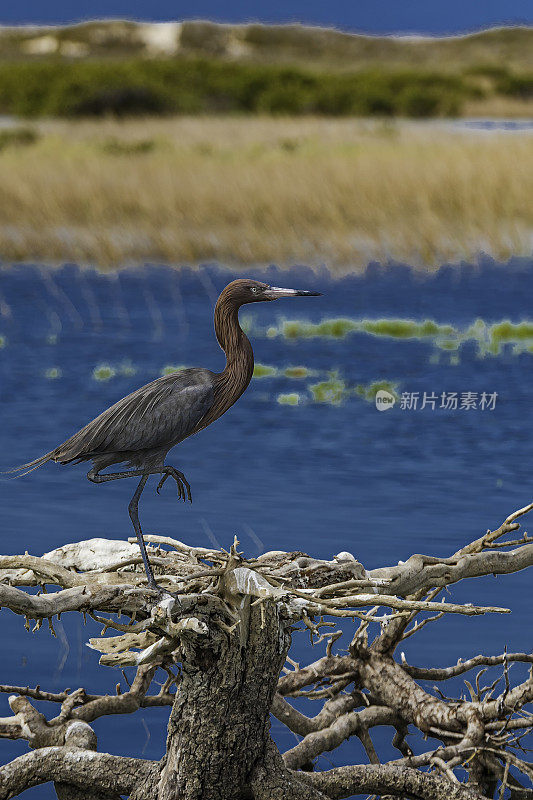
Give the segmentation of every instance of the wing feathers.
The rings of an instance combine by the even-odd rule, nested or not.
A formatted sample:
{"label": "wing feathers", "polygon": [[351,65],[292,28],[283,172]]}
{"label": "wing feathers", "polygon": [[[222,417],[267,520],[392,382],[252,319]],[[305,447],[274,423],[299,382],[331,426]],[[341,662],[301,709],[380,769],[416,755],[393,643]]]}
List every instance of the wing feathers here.
{"label": "wing feathers", "polygon": [[164,376],[142,387],[109,408],[52,452],[54,460],[64,462],[98,453],[113,452],[127,452],[163,448],[168,445],[168,449],[191,434],[213,402],[213,373],[203,369],[186,369],[168,376]]}

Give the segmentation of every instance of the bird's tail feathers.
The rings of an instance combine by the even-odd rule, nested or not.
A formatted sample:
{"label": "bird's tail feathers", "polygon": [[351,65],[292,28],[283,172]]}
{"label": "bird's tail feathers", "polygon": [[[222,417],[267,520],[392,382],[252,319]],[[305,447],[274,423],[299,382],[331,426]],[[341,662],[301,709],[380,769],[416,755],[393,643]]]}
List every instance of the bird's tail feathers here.
{"label": "bird's tail feathers", "polygon": [[4,471],[0,474],[12,474],[14,478],[22,477],[39,468],[49,461],[53,460],[56,451],[50,451],[50,452],[30,462],[18,466],[12,469]]}

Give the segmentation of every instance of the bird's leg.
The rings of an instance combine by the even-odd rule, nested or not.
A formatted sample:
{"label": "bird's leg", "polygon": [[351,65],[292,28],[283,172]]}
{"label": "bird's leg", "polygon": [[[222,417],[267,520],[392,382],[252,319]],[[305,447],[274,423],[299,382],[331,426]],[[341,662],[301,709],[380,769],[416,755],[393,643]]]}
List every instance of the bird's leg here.
{"label": "bird's leg", "polygon": [[98,470],[93,467],[87,474],[88,480],[94,483],[101,483],[125,478],[147,476],[154,473],[158,474],[162,471],[159,469],[149,471],[140,469],[136,470],[125,471],[114,473],[100,474]]}
{"label": "bird's leg", "polygon": [[149,586],[156,590],[172,596],[179,602],[179,598],[174,594],[162,588],[155,580],[148,556],[138,515],[138,505],[140,497],[150,475],[155,474],[164,474],[158,486],[158,491],[169,476],[173,477],[178,485],[179,495],[185,501],[185,488],[189,499],[192,503],[190,486],[184,475],[171,466],[164,466],[147,470],[140,469],[113,473],[101,474],[94,466],[87,474],[87,478],[94,483],[99,483],[133,477],[140,477],[141,479],[130,502],[128,510],[137,538]]}
{"label": "bird's leg", "polygon": [[101,483],[121,479],[135,477],[140,477],[144,475],[159,474],[163,475],[157,487],[157,492],[160,493],[160,490],[168,477],[172,477],[176,482],[178,489],[178,497],[184,500],[188,499],[192,503],[191,488],[184,474],[173,467],[164,465],[166,466],[145,470],[141,469],[110,473],[101,474],[96,468],[92,468],[87,474],[87,479],[94,483]]}
{"label": "bird's leg", "polygon": [[139,483],[129,504],[128,510],[137,538],[148,582],[149,587],[160,592],[167,594],[171,594],[156,582],[149,560],[143,536],[138,514],[138,505],[140,497],[148,479],[150,473],[145,473],[141,478]]}
{"label": "bird's leg", "polygon": [[143,474],[129,504],[128,510],[137,538],[147,578],[150,588],[160,589],[154,577],[152,569],[149,561],[138,515],[138,505],[140,497],[148,479],[148,474]]}
{"label": "bird's leg", "polygon": [[159,585],[155,579],[149,560],[143,536],[138,514],[138,504],[143,490],[152,471],[143,475],[142,476],[129,504],[128,510],[137,538],[148,582],[149,587],[163,594],[169,595],[173,598],[181,605],[177,594],[170,592]]}
{"label": "bird's leg", "polygon": [[188,499],[192,503],[191,489],[189,484],[183,473],[170,466],[164,466],[161,471],[162,473],[162,477],[157,486],[157,493],[159,494],[161,489],[168,477],[172,477],[176,482],[178,489],[178,497],[184,500]]}

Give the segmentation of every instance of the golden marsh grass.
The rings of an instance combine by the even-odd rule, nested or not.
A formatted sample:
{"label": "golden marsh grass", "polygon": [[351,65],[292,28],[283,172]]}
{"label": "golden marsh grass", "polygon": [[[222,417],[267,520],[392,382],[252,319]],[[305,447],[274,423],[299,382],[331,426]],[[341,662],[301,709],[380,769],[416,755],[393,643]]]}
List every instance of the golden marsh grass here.
{"label": "golden marsh grass", "polygon": [[216,261],[232,264],[279,263],[327,264],[340,271],[362,268],[371,260],[399,260],[423,266],[476,257],[481,250],[503,261],[511,255],[531,255],[533,238],[533,135],[460,132],[444,124],[349,120],[212,117],[91,122],[44,122],[38,126],[41,136],[35,144],[4,147],[0,154],[0,251],[4,260],[95,263],[105,267],[150,261],[177,264]]}

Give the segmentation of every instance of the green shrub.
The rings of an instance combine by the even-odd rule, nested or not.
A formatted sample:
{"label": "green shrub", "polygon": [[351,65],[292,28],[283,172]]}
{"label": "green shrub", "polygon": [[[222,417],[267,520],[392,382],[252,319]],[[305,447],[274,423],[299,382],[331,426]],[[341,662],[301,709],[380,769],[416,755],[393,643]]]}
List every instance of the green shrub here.
{"label": "green shrub", "polygon": [[533,99],[533,75],[506,75],[497,82],[496,88],[499,93],[525,100]]}
{"label": "green shrub", "polygon": [[162,114],[172,110],[172,104],[170,98],[160,91],[151,87],[136,85],[117,87],[104,87],[91,90],[85,95],[71,103],[69,110],[71,114],[82,116],[98,116],[112,114],[119,116],[128,116],[150,114]]}
{"label": "green shrub", "polygon": [[495,80],[500,80],[508,76],[509,74],[507,67],[500,65],[487,63],[489,64],[481,64],[467,68],[464,72],[465,75],[486,77]]}
{"label": "green shrub", "polygon": [[355,96],[353,87],[334,80],[333,81],[327,80],[322,83],[318,90],[316,101],[316,109],[318,113],[329,115],[346,115],[353,113]]}
{"label": "green shrub", "polygon": [[422,72],[361,71],[350,73],[319,72],[301,67],[221,61],[210,58],[143,59],[65,61],[57,58],[27,62],[0,62],[0,112],[25,116],[135,115],[176,113],[251,112],[279,114],[380,115],[407,114],[418,116],[448,113],[457,108],[463,97],[472,95],[474,89],[463,78]]}
{"label": "green shrub", "polygon": [[313,99],[311,93],[296,83],[290,83],[286,85],[279,83],[268,87],[260,94],[255,105],[255,110],[261,113],[278,114],[300,114],[313,111],[314,109]]}
{"label": "green shrub", "polygon": [[435,89],[418,86],[408,86],[403,89],[398,98],[398,108],[404,116],[421,118],[437,115],[440,104],[440,95]]}

